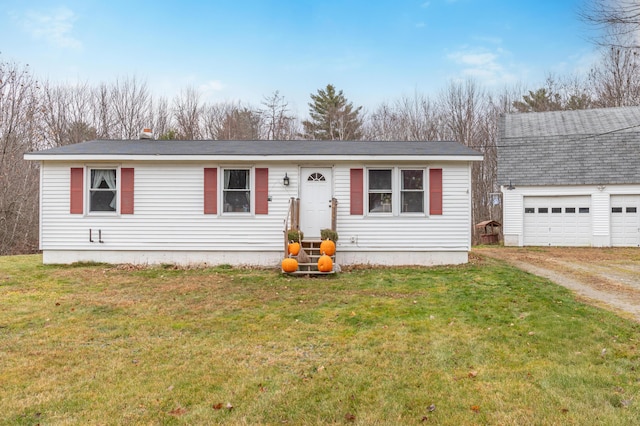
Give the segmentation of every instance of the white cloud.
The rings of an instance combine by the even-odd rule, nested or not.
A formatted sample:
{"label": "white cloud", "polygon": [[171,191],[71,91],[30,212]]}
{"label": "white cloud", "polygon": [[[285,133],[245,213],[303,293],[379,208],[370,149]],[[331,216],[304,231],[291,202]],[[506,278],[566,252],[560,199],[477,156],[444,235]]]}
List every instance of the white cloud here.
{"label": "white cloud", "polygon": [[602,51],[598,50],[584,50],[569,57],[566,61],[553,65],[552,70],[559,73],[571,73],[583,77],[589,74],[590,71],[602,61]]}
{"label": "white cloud", "polygon": [[16,18],[25,31],[29,33],[35,40],[42,40],[58,48],[81,49],[83,44],[76,38],[72,34],[74,24],[77,18],[74,12],[65,6],[47,11],[42,11],[28,10],[23,17]]}
{"label": "white cloud", "polygon": [[459,68],[459,73],[458,77],[471,77],[487,85],[492,86],[502,85],[508,83],[513,83],[517,81],[517,76],[512,72],[511,67],[503,64],[504,60],[509,53],[500,48],[489,50],[485,48],[474,48],[464,47],[457,51],[448,54],[447,58],[455,63]]}
{"label": "white cloud", "polygon": [[202,96],[202,101],[207,102],[211,102],[218,99],[221,91],[222,92],[228,87],[220,80],[210,80],[198,86],[198,91]]}
{"label": "white cloud", "polygon": [[218,91],[222,91],[225,87],[225,85],[219,80],[211,80],[199,86],[201,91],[207,92]]}

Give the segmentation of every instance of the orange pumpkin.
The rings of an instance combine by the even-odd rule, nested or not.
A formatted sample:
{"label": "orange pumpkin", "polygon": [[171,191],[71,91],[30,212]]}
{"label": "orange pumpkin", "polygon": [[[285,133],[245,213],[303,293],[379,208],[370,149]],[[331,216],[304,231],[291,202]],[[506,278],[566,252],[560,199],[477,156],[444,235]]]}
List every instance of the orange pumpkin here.
{"label": "orange pumpkin", "polygon": [[282,262],[282,270],[285,272],[289,273],[294,272],[298,270],[298,263],[296,259],[290,258],[285,258]]}
{"label": "orange pumpkin", "polygon": [[323,254],[318,260],[318,270],[321,272],[331,272],[333,269],[333,263],[331,257],[325,254]]}
{"label": "orange pumpkin", "polygon": [[297,242],[293,242],[288,244],[288,253],[294,256],[297,256],[300,250],[300,244]]}
{"label": "orange pumpkin", "polygon": [[336,247],[334,242],[328,239],[323,241],[322,242],[320,246],[320,252],[330,256],[334,255],[336,251]]}

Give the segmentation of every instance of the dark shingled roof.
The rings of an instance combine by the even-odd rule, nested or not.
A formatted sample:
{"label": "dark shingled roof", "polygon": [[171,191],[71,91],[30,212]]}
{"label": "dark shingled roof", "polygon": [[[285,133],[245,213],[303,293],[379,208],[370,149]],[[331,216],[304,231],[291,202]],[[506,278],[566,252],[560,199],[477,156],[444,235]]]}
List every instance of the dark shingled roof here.
{"label": "dark shingled roof", "polygon": [[311,156],[315,155],[330,156],[352,156],[370,155],[393,156],[397,155],[410,156],[480,156],[480,153],[457,142],[446,141],[442,142],[372,141],[310,141],[306,140],[290,141],[216,141],[208,140],[186,141],[166,141],[142,139],[143,140],[97,140],[59,147],[33,153],[39,155],[53,156],[60,155],[88,156],[95,155],[169,155],[173,156],[188,155],[219,156]]}
{"label": "dark shingled roof", "polygon": [[498,147],[498,183],[505,186],[511,182],[515,185],[534,185],[631,184],[640,183],[640,107],[621,107],[585,110],[510,114],[501,117]]}

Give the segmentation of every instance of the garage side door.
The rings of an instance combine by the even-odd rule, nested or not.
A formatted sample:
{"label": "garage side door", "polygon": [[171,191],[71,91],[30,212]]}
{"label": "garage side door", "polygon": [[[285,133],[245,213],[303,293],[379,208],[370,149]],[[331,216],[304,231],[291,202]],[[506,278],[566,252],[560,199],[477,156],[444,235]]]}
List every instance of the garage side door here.
{"label": "garage side door", "polygon": [[568,196],[564,197],[524,197],[524,231],[523,242],[525,246],[591,246],[591,233],[592,235],[590,200],[590,196]]}
{"label": "garage side door", "polygon": [[640,195],[611,195],[611,242],[613,247],[636,247],[640,245]]}

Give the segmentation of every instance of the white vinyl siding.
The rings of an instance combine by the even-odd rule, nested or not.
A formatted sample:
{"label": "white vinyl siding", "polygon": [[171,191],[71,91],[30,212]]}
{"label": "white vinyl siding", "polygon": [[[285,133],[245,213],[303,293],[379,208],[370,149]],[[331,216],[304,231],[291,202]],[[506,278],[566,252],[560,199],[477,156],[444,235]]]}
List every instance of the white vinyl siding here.
{"label": "white vinyl siding", "polygon": [[[118,251],[132,254],[151,251],[180,253],[175,258],[197,252],[244,253],[250,264],[252,251],[256,257],[272,252],[269,262],[281,258],[283,247],[283,229],[290,198],[299,196],[299,166],[291,162],[232,164],[209,162],[122,162],[118,167],[135,168],[135,215],[70,215],[69,208],[70,167],[87,167],[84,163],[45,161],[42,166],[41,195],[41,248],[53,254],[66,251],[70,253]],[[361,163],[345,162],[333,165],[333,194],[338,201],[337,222],[339,254],[354,253],[405,253],[405,257],[396,257],[393,262],[398,263],[425,260],[414,254],[433,252],[437,263],[448,263],[445,253],[451,253],[452,264],[465,261],[470,245],[471,216],[470,209],[470,168],[466,160],[424,164],[423,170],[433,167],[443,169],[443,215],[409,214],[350,216],[350,168],[368,168]],[[204,184],[203,169],[217,167],[221,176],[224,169],[269,167],[269,214],[257,216],[253,213],[204,215]],[[95,237],[100,231],[103,243],[89,241],[90,229]],[[415,170],[415,162],[393,167]],[[220,204],[223,194],[222,183],[218,182],[220,190],[217,195]],[[282,184],[285,172],[290,181],[289,187]],[[255,188],[254,173],[251,173],[251,188]],[[89,166],[100,168],[99,162]],[[167,263],[173,259],[168,253]],[[391,258],[380,258],[383,263]]]}
{"label": "white vinyl siding", "polygon": [[[470,246],[470,173],[468,164],[463,162],[453,162],[449,163],[429,163],[426,168],[443,168],[443,215],[406,214],[398,215],[382,214],[359,216],[349,214],[350,178],[349,168],[361,168],[362,164],[349,164],[344,167],[336,167],[334,176],[335,184],[335,196],[338,200],[338,216],[339,250],[376,251],[390,250],[403,252],[441,250],[445,251],[468,250]],[[399,165],[400,169],[415,169],[415,167]],[[372,169],[384,169],[385,167],[372,167]]]}
{"label": "white vinyl siding", "polygon": [[[282,184],[282,176],[287,172],[292,181],[297,179],[297,169],[280,165],[270,166],[269,181],[269,193],[273,200],[269,205],[269,214],[256,216],[252,214],[234,215],[230,217],[205,215],[204,210],[203,171],[205,167],[221,167],[217,164],[205,163],[192,164],[186,163],[126,163],[126,167],[133,167],[136,171],[135,197],[136,215],[115,215],[101,216],[69,214],[69,168],[84,166],[80,164],[44,162],[42,177],[41,221],[42,225],[42,249],[77,250],[247,250],[278,249],[282,248],[283,220],[286,216],[289,198],[297,196],[297,192],[292,186],[286,187]],[[104,243],[98,246],[89,242],[89,228],[95,232],[101,230]],[[219,190],[218,197],[223,195]]]}

